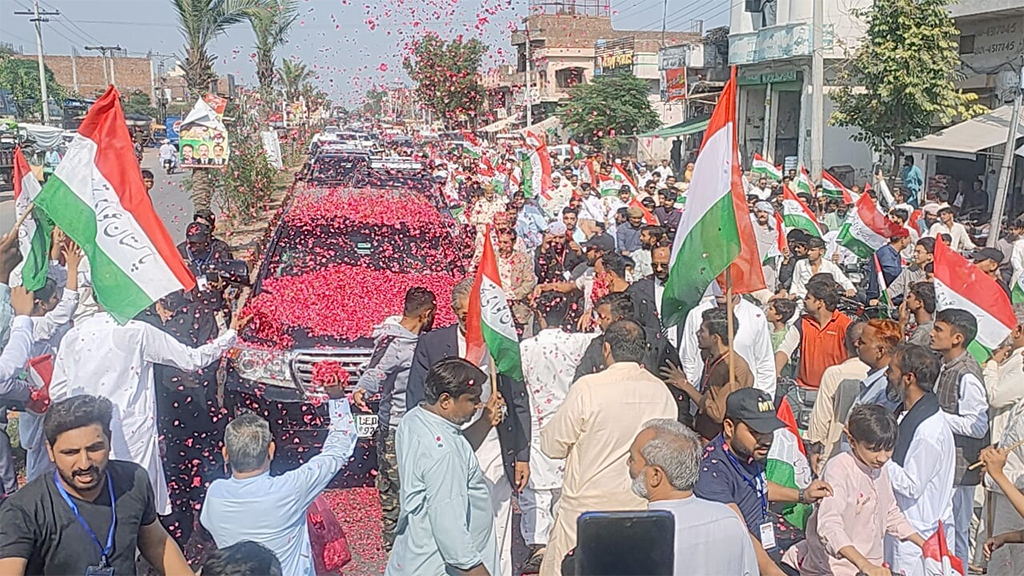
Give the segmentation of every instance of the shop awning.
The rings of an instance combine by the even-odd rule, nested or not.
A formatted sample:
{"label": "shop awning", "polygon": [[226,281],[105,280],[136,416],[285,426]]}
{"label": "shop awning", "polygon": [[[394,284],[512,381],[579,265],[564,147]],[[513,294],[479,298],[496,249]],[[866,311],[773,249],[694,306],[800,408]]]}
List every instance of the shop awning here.
{"label": "shop awning", "polygon": [[649,138],[653,137],[662,138],[669,138],[693,134],[703,131],[707,128],[711,116],[700,116],[676,124],[664,127],[658,130],[641,134],[637,137]]}
{"label": "shop awning", "polygon": [[480,130],[486,133],[493,133],[503,131],[515,123],[520,119],[517,113],[513,115],[497,121],[482,128]]}
{"label": "shop awning", "polygon": [[[1003,106],[987,114],[970,119],[921,138],[901,145],[902,152],[935,155],[974,160],[978,153],[1006,143],[1012,110],[1010,106]],[[1024,136],[1024,132],[1019,122],[1016,131],[1018,137]]]}
{"label": "shop awning", "polygon": [[551,129],[556,129],[561,126],[561,122],[557,116],[551,116],[541,121],[515,131],[514,132],[525,136],[526,132],[541,133]]}

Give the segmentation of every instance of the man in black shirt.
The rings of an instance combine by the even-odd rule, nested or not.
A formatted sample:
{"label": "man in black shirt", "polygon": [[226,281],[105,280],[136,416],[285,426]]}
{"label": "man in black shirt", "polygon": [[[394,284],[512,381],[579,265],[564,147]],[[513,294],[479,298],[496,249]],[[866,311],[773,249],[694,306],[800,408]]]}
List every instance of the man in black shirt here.
{"label": "man in black shirt", "polygon": [[49,455],[56,468],[53,474],[43,474],[0,504],[0,572],[3,576],[110,574],[122,576],[136,573],[136,549],[161,574],[184,575],[192,573],[180,550],[157,520],[153,493],[147,472],[132,462],[109,460],[112,405],[108,399],[81,394],[53,404],[46,413],[43,426]]}

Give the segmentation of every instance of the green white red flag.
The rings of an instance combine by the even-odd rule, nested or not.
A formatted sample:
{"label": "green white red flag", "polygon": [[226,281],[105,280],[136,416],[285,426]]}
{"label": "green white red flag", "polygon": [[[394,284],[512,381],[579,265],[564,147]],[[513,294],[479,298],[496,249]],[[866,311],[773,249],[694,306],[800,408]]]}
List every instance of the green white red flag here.
{"label": "green white red flag", "polygon": [[890,220],[887,215],[880,211],[872,198],[867,194],[862,194],[855,204],[855,209],[849,216],[841,228],[837,239],[840,245],[845,247],[862,259],[869,259],[875,251],[885,245],[893,234],[902,227]]}
{"label": "green white red flag", "polygon": [[801,167],[795,183],[797,194],[805,193],[809,195],[813,195],[813,186],[809,174],[805,168]]}
{"label": "green white red flag", "polygon": [[[776,415],[787,425],[775,431],[773,441],[767,456],[765,474],[768,481],[792,489],[806,489],[813,479],[812,474],[806,455],[806,451],[799,434],[795,418],[787,398],[783,398]],[[813,505],[797,504],[786,504],[781,509],[782,516],[793,525],[804,531],[807,520],[813,510]]]}
{"label": "green white red flag", "polygon": [[954,251],[939,238],[935,243],[933,268],[936,303],[936,310],[959,309],[969,312],[977,319],[978,335],[968,348],[980,362],[984,362],[990,352],[998,347],[1014,329],[1017,323],[1010,299],[996,281],[982,271],[966,258]]}
{"label": "green white red flag", "polygon": [[774,165],[766,160],[760,155],[760,154],[754,153],[753,162],[751,168],[751,172],[772,180],[780,181],[783,175],[781,167]]}
{"label": "green white red flag", "polygon": [[[736,137],[736,93],[735,70],[732,77],[723,90],[707,127],[701,149],[697,157],[687,195],[686,209],[682,215],[672,248],[669,277],[664,291],[662,308],[666,326],[674,326],[683,321],[690,309],[697,305],[711,283],[728,268],[741,253],[741,241],[735,197],[745,206],[745,198]],[[750,248],[754,254],[754,261],[759,260],[756,244]],[[757,273],[762,272],[758,264]]]}
{"label": "green white red flag", "polygon": [[859,195],[855,194],[844,186],[840,181],[826,171],[822,171],[822,183],[823,193],[828,196],[834,198],[841,198],[845,204],[853,204],[859,199]]}
{"label": "green white red flag", "polygon": [[[51,225],[47,218],[40,218],[40,211],[34,211],[25,218],[18,230],[19,249],[22,255],[21,272],[21,283],[29,292],[42,288],[45,283],[48,271]],[[14,151],[13,177],[16,219],[21,217],[37,199],[42,187],[32,172],[19,146]]]}
{"label": "green white red flag", "polygon": [[940,520],[936,531],[922,544],[922,557],[925,576],[966,576],[967,573],[960,558],[950,551],[946,537],[944,523]]}
{"label": "green white red flag", "polygon": [[636,196],[639,191],[635,182],[620,164],[615,163],[610,170],[611,176],[618,185],[618,190],[624,185],[629,186],[632,196]]}
{"label": "green white red flag", "polygon": [[522,372],[518,337],[499,274],[496,256],[491,238],[491,231],[489,227],[484,236],[484,247],[469,300],[466,331],[467,358],[479,366],[488,352],[496,372],[522,381]]}
{"label": "green white red flag", "polygon": [[783,188],[783,201],[782,203],[783,221],[787,229],[798,228],[805,231],[812,236],[821,237],[819,224],[815,215],[799,197],[787,188]]}
{"label": "green white red flag", "polygon": [[542,196],[550,199],[550,191],[552,187],[550,158],[545,143],[529,131],[526,138],[527,149],[520,153],[520,165],[522,169],[522,181],[520,186],[527,198]]}
{"label": "green white red flag", "polygon": [[118,322],[125,323],[158,299],[177,290],[192,290],[196,280],[186,266],[153,206],[143,182],[116,89],[111,86],[90,108],[65,156],[36,199],[36,204],[64,232],[82,248],[90,263],[95,298]]}

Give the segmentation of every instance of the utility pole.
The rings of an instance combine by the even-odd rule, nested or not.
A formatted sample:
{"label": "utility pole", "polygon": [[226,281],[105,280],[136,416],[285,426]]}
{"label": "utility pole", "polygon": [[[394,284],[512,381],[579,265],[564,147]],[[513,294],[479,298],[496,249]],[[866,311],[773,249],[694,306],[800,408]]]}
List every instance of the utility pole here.
{"label": "utility pole", "polygon": [[988,247],[995,247],[999,239],[1005,205],[1011,183],[1012,170],[1015,158],[1015,151],[1022,105],[1022,89],[1024,89],[1024,75],[1018,77],[1018,84],[1015,94],[1007,138],[1004,149],[991,221],[991,229],[986,243]]}
{"label": "utility pole", "polygon": [[116,79],[114,75],[113,56],[110,57],[111,61],[110,74],[109,80],[108,77],[106,65],[108,54],[123,49],[118,45],[116,46],[85,46],[84,49],[91,51],[97,51],[101,53],[103,60],[102,64],[105,82],[116,85]]}
{"label": "utility pole", "polygon": [[35,24],[37,51],[37,56],[42,104],[43,122],[48,125],[50,120],[48,96],[46,83],[42,32],[41,23],[50,21],[46,16],[60,16],[59,11],[40,11],[38,0],[33,0],[33,11],[17,11],[13,13],[16,15],[22,15],[33,16],[29,20]]}
{"label": "utility pole", "polygon": [[823,0],[813,0],[812,29],[812,66],[811,75],[812,85],[811,124],[810,175],[814,181],[821,181],[823,165],[823,143],[824,121],[823,111],[824,105],[823,91],[824,87],[823,44]]}
{"label": "utility pole", "polygon": [[525,43],[525,52],[526,56],[525,69],[525,91],[524,98],[526,110],[526,127],[532,126],[532,101],[531,86],[532,82],[531,77],[531,43],[528,17],[524,18],[526,36]]}
{"label": "utility pole", "polygon": [[75,93],[77,94],[80,92],[79,87],[77,71],[77,63],[76,59],[77,55],[76,47],[71,47],[71,56],[73,79],[73,88]]}

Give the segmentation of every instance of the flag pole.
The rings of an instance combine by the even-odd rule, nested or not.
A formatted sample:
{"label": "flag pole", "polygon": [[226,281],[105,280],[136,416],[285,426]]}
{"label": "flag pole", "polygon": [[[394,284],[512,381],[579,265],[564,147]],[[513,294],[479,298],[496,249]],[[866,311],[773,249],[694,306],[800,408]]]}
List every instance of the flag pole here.
{"label": "flag pole", "polygon": [[731,264],[726,269],[725,275],[726,287],[727,309],[727,329],[730,351],[728,359],[729,377],[730,383],[735,381],[735,368],[734,355],[732,351],[734,340],[734,315],[733,288],[731,274]]}
{"label": "flag pole", "polygon": [[13,231],[17,231],[23,223],[31,213],[34,207],[34,203],[30,202],[21,216],[17,220],[14,225],[12,229]]}

